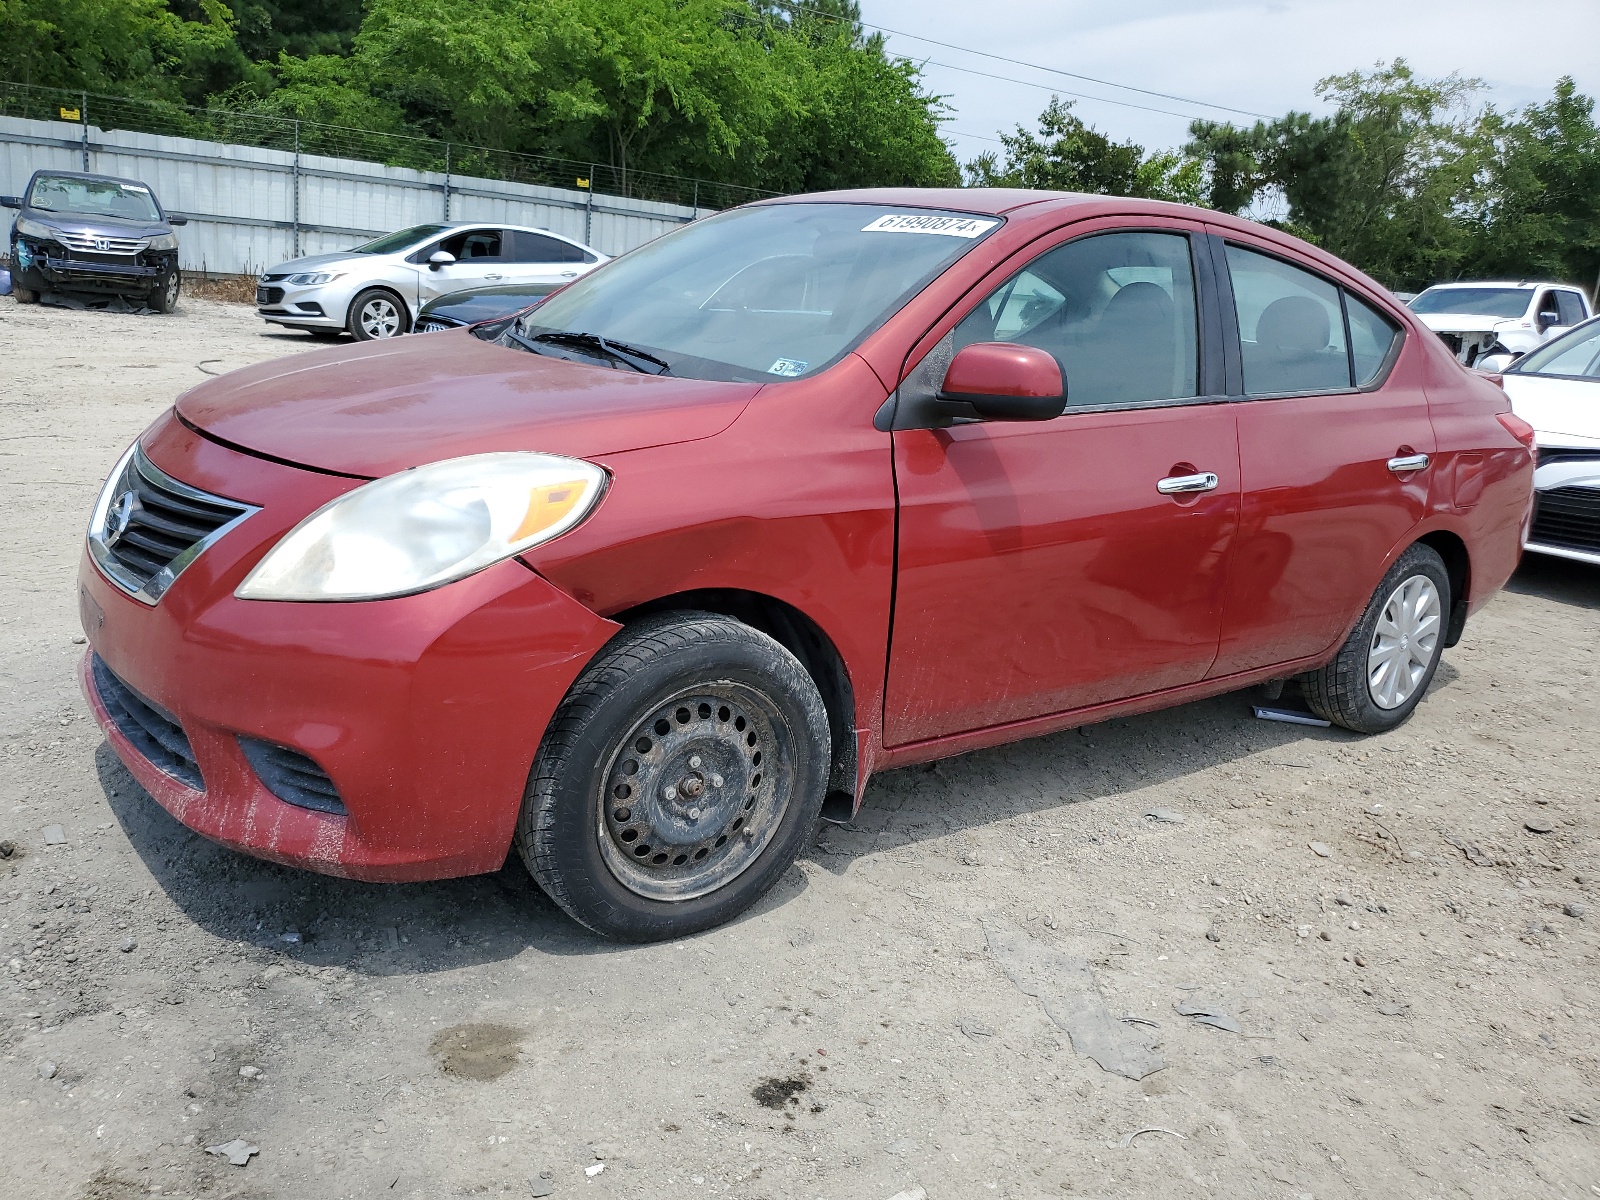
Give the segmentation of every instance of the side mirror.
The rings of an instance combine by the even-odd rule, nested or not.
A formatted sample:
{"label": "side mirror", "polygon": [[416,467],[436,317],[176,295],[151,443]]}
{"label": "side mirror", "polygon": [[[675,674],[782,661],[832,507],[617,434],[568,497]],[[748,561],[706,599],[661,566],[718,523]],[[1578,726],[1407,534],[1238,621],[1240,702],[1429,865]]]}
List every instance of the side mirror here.
{"label": "side mirror", "polygon": [[15,209],[20,209],[22,206],[21,198],[16,196],[0,196],[0,207]]}
{"label": "side mirror", "polygon": [[1053,355],[1041,349],[1013,343],[989,342],[970,344],[959,351],[951,361],[938,397],[940,410],[952,416],[966,416],[989,421],[1045,421],[1061,415],[1066,405],[1066,386],[1059,363]]}
{"label": "side mirror", "polygon": [[433,252],[428,259],[430,270],[437,270],[456,261],[455,256],[443,250]]}
{"label": "side mirror", "polygon": [[178,227],[185,226],[190,222],[188,217],[168,215],[168,224],[173,227]]}
{"label": "side mirror", "polygon": [[1502,372],[1515,361],[1516,356],[1506,352],[1500,352],[1481,357],[1474,363],[1474,369],[1480,372],[1492,374]]}
{"label": "side mirror", "polygon": [[1545,311],[1537,314],[1536,321],[1537,326],[1541,332],[1546,331],[1560,322],[1559,313]]}

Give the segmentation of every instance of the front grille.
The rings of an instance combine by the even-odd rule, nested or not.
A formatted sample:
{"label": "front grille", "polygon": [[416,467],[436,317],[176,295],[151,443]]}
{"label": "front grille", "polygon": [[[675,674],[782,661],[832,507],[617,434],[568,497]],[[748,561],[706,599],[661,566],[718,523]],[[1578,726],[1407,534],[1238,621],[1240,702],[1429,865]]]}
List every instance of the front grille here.
{"label": "front grille", "polygon": [[97,654],[91,658],[91,674],[96,692],[115,726],[143,757],[166,775],[196,791],[204,791],[204,783],[189,741],[181,726],[174,717],[141,696],[118,678]]}
{"label": "front grille", "polygon": [[117,478],[107,488],[92,520],[89,535],[90,553],[112,581],[144,602],[154,604],[177,576],[204,549],[256,509],[248,505],[201,491],[176,481],[150,463],[136,445]]}
{"label": "front grille", "polygon": [[104,237],[86,233],[68,232],[59,232],[56,236],[61,243],[71,251],[82,253],[93,253],[121,255],[133,255],[146,248],[147,238]]}
{"label": "front grille", "polygon": [[1450,349],[1453,354],[1459,356],[1462,348],[1462,337],[1458,334],[1441,332],[1437,335]]}
{"label": "front grille", "polygon": [[1600,449],[1567,448],[1555,447],[1540,447],[1537,452],[1537,465],[1541,467],[1551,463],[1575,461],[1590,461],[1595,463],[1598,471],[1600,468]]}
{"label": "front grille", "polygon": [[240,736],[238,741],[248,761],[262,782],[273,795],[289,804],[338,816],[346,816],[346,809],[332,780],[312,759],[297,751],[265,741]]}
{"label": "front grille", "polygon": [[280,287],[272,287],[258,286],[256,293],[256,301],[257,305],[277,304],[283,301],[286,290]]}
{"label": "front grille", "polygon": [[261,276],[260,281],[264,283],[270,283],[284,280],[289,277],[289,273],[269,273]]}
{"label": "front grille", "polygon": [[1534,517],[1529,539],[1532,543],[1589,553],[1600,553],[1600,489],[1583,487],[1565,487],[1536,492]]}
{"label": "front grille", "polygon": [[455,323],[439,319],[429,319],[418,323],[416,330],[419,333],[439,332],[456,327]]}

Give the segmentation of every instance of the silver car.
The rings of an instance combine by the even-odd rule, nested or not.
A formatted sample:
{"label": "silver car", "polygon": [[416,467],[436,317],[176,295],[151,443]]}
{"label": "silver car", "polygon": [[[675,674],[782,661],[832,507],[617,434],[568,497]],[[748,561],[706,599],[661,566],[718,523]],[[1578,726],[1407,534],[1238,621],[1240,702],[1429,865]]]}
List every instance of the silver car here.
{"label": "silver car", "polygon": [[431,300],[448,293],[495,284],[538,284],[552,290],[606,262],[608,257],[583,244],[539,228],[458,222],[415,226],[343,252],[305,257],[278,265],[259,277],[256,297],[258,312],[269,323],[305,330],[319,337],[335,338],[347,332],[359,340],[388,338],[409,332],[420,309]]}

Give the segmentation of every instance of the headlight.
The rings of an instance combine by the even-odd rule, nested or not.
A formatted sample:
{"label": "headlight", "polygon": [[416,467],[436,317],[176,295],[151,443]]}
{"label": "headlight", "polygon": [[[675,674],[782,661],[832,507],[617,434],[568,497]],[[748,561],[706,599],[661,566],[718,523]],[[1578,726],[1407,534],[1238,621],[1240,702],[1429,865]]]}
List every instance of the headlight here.
{"label": "headlight", "polygon": [[164,251],[175,250],[178,246],[178,238],[175,232],[153,236],[148,239],[146,248],[151,250]]}
{"label": "headlight", "polygon": [[341,277],[342,273],[336,272],[332,273],[305,273],[289,276],[286,282],[294,285],[309,286],[316,286],[329,283]]}
{"label": "headlight", "polygon": [[456,458],[401,472],[365,485],[323,506],[290,531],[246,577],[234,594],[241,599],[318,601],[379,599],[422,592],[466,576],[562,534],[587,517],[602,495],[607,477],[601,468],[580,460],[541,453],[506,452]]}
{"label": "headlight", "polygon": [[60,236],[55,229],[38,222],[25,218],[19,218],[15,224],[15,229],[18,234],[39,239],[54,240]]}

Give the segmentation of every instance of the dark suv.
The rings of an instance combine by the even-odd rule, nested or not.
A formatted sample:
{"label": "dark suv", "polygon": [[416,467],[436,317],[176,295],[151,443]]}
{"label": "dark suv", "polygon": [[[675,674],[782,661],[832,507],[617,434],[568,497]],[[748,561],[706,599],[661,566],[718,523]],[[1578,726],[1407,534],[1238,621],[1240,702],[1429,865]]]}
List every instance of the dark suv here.
{"label": "dark suv", "polygon": [[168,216],[149,187],[140,181],[64,171],[36,171],[22,197],[0,196],[0,205],[21,210],[11,230],[10,247],[14,292],[18,303],[36,303],[43,292],[53,290],[109,293],[137,298],[161,313],[175,308],[180,287],[176,226],[186,225],[186,218]]}

